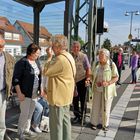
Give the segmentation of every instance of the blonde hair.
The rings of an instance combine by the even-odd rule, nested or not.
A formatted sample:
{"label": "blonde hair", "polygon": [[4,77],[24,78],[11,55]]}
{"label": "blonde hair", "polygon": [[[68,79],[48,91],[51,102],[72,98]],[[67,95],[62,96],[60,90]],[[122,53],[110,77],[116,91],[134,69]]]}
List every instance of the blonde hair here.
{"label": "blonde hair", "polygon": [[66,36],[59,34],[55,35],[54,35],[51,40],[54,45],[55,43],[55,46],[61,48],[62,50],[66,50],[68,48],[67,43],[68,43],[67,38]]}

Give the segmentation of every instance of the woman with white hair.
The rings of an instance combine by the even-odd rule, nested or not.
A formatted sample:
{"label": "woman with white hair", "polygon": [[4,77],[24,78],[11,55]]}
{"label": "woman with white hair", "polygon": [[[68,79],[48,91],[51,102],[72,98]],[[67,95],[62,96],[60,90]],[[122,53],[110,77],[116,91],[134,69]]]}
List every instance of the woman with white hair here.
{"label": "woman with white hair", "polygon": [[99,62],[95,69],[94,68],[93,77],[93,100],[91,116],[91,128],[94,130],[96,130],[99,123],[100,117],[101,114],[102,118],[102,127],[104,131],[107,131],[109,126],[109,121],[111,105],[114,97],[116,96],[116,88],[115,83],[118,79],[118,72],[115,63],[111,60],[110,59],[110,53],[106,48],[105,50],[104,48],[99,50]]}

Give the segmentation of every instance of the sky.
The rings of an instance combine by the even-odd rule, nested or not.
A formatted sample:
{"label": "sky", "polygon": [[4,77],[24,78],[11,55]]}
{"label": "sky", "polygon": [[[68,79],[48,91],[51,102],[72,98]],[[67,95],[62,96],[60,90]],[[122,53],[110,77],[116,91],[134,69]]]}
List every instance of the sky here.
{"label": "sky", "polygon": [[[111,40],[112,45],[115,45],[122,44],[127,41],[128,41],[128,37],[130,30],[130,17],[132,16],[126,16],[124,15],[126,11],[140,11],[140,0],[103,0],[103,5],[105,9],[104,21],[108,24],[108,26],[109,32],[102,35],[101,40],[102,42],[107,38]],[[53,34],[63,33],[63,21],[64,15],[63,17],[64,11],[64,7],[65,3],[63,2],[59,2],[59,3],[47,5],[45,7],[41,13],[40,24],[44,26]],[[30,7],[25,6],[13,1],[14,0],[0,0],[0,16],[4,16],[8,18],[12,24],[17,20],[21,20],[23,21],[32,23],[33,21],[33,9]],[[136,15],[133,16],[132,25],[132,34],[134,38],[138,36],[138,30],[135,31],[136,28],[140,28],[140,15],[136,16]],[[79,37],[80,35],[84,41],[86,37],[85,26],[81,24],[79,30]],[[81,13],[82,15],[85,11],[85,8]],[[85,0],[81,0],[81,4],[83,1]],[[100,0],[97,1],[100,2]]]}
{"label": "sky", "polygon": [[[128,41],[128,36],[130,32],[130,20],[131,16],[126,16],[124,15],[126,11],[130,12],[131,11],[140,11],[140,0],[104,0],[105,14],[105,21],[108,23],[109,27],[109,31],[108,33],[104,33],[103,38],[109,38],[112,42],[114,44],[122,44],[126,41]],[[132,34],[134,38],[138,36],[138,30],[135,31],[136,28],[140,28],[140,15],[138,16],[134,15],[133,17],[132,24]]]}

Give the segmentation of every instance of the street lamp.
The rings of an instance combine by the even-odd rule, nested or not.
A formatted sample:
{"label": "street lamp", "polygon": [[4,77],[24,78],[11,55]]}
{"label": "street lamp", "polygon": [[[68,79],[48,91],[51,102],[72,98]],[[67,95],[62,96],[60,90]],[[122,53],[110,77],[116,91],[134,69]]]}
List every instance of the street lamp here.
{"label": "street lamp", "polygon": [[125,16],[129,16],[130,15],[131,16],[130,23],[130,33],[128,37],[129,41],[130,40],[132,39],[132,25],[133,15],[139,15],[140,14],[139,11],[126,11]]}

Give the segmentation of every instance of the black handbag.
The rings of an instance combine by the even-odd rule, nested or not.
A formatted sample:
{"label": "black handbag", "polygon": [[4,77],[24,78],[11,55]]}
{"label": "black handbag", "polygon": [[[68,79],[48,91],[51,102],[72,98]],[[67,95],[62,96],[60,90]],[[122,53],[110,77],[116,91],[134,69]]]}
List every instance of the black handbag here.
{"label": "black handbag", "polygon": [[125,70],[125,65],[123,65],[122,68],[122,70]]}

